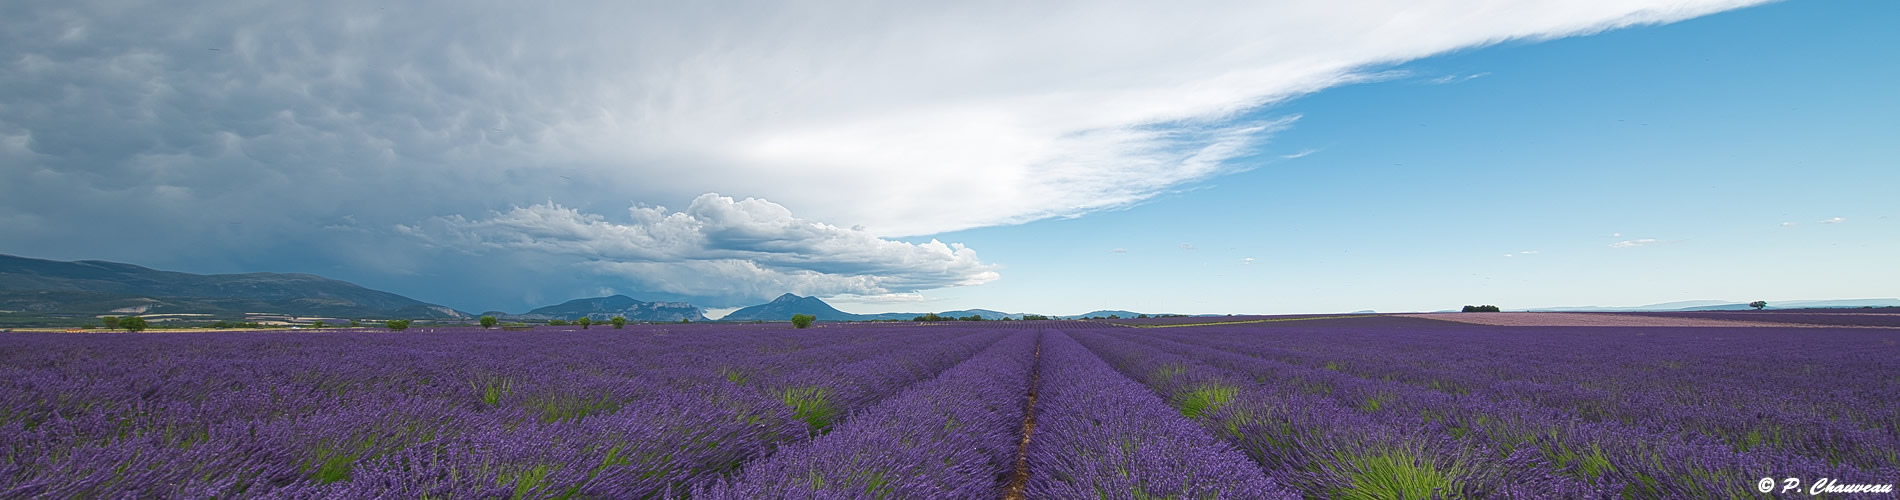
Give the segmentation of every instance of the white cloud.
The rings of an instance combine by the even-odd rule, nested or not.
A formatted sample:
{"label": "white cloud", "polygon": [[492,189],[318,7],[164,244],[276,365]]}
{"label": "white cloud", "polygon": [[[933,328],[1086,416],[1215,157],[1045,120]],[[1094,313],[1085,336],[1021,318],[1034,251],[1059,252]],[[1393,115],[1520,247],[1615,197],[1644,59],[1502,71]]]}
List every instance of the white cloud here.
{"label": "white cloud", "polygon": [[1110,252],[1120,254],[1129,252],[1124,248],[1115,248],[1111,250],[1112,251]]}
{"label": "white cloud", "polygon": [[1520,254],[1527,255],[1531,255],[1538,254],[1539,252],[1535,250],[1528,250],[1524,251],[1518,252]]}
{"label": "white cloud", "polygon": [[1512,254],[1506,253],[1508,254],[1503,254],[1503,256],[1508,258],[1510,257],[1514,257],[1514,254]]}
{"label": "white cloud", "polygon": [[1280,156],[1281,159],[1296,159],[1308,156],[1318,152],[1316,149],[1305,149],[1296,153],[1288,154]]}
{"label": "white cloud", "polygon": [[1617,237],[1621,237],[1623,235],[1620,233],[1613,233],[1609,236],[1615,238]]}
{"label": "white cloud", "polygon": [[919,290],[978,285],[1000,279],[994,266],[979,261],[973,249],[932,240],[919,244],[882,239],[864,232],[798,218],[782,205],[754,198],[739,200],[710,193],[697,197],[685,211],[670,212],[664,207],[632,207],[626,224],[551,203],[519,207],[477,221],[455,216],[434,218],[421,224],[398,226],[398,230],[438,247],[473,253],[496,250],[566,257],[587,271],[619,276],[632,280],[642,290],[681,295],[737,300],[770,298],[783,293],[826,296],[851,295],[858,301],[882,300],[905,301]]}
{"label": "white cloud", "polygon": [[1785,222],[1780,223],[1781,228],[1782,227],[1792,227],[1798,225],[1796,224],[1798,223],[1785,221]]}
{"label": "white cloud", "polygon": [[1243,264],[1252,264],[1256,259],[1249,257],[1247,258],[1243,258],[1242,261]]}
{"label": "white cloud", "polygon": [[[932,2],[563,2],[557,9],[536,3],[472,0],[453,5],[357,0],[282,2],[244,7],[208,0],[157,2],[71,0],[9,4],[0,20],[0,223],[12,253],[108,255],[118,261],[194,263],[198,269],[270,262],[280,267],[442,275],[451,269],[387,230],[434,217],[477,217],[495,208],[548,202],[597,212],[631,200],[674,201],[715,190],[797,206],[800,214],[876,237],[915,236],[1118,209],[1261,163],[1236,164],[1300,117],[1273,114],[1275,103],[1340,85],[1410,77],[1393,64],[1510,40],[1541,40],[1685,19],[1760,2],[1753,0],[1515,0],[1348,0],[1336,2],[1106,2],[1093,0]],[[732,273],[826,290],[897,288],[824,271],[812,275],[763,255],[753,260],[688,260],[672,271],[646,269],[665,261],[583,260],[605,271],[669,277],[674,288],[707,289],[692,272]],[[519,283],[473,279],[407,287],[436,296],[519,296]],[[536,275],[544,266],[575,264],[504,256],[486,245],[485,274]],[[150,236],[135,246],[115,245],[119,234],[137,230]],[[537,228],[508,227],[540,241],[562,239]],[[600,282],[548,285],[572,292]],[[652,250],[609,247],[636,257]],[[518,251],[549,254],[524,242]],[[335,224],[349,214],[361,224]]]}
{"label": "white cloud", "polygon": [[1819,221],[1817,223],[1824,224],[1835,224],[1845,222],[1846,219],[1839,217],[1835,217]]}
{"label": "white cloud", "polygon": [[886,236],[921,235],[1125,207],[1180,186],[1247,167],[1227,163],[1292,123],[1292,117],[1238,119],[1246,112],[1327,87],[1392,77],[1389,64],[1514,39],[1543,40],[1635,25],[1671,22],[1755,3],[1759,0],[1502,1],[1476,8],[1468,0],[1300,2],[1207,1],[1188,4],[1141,2],[744,2],[714,8],[690,3],[584,2],[555,8],[515,2],[464,2],[449,10],[436,5],[343,0],[240,10],[206,0],[137,5],[78,0],[11,12],[0,39],[11,55],[0,106],[0,150],[30,144],[37,162],[77,180],[109,178],[132,190],[184,185],[207,208],[219,182],[291,181],[250,208],[296,214],[308,204],[375,203],[370,209],[401,207],[412,218],[445,213],[358,189],[362,182],[387,182],[427,191],[488,189],[503,202],[526,203],[557,193],[572,206],[615,199],[680,199],[713,189],[792,203],[810,216]]}
{"label": "white cloud", "polygon": [[1187,251],[1191,251],[1195,250],[1194,245],[1184,243],[1179,246],[1182,250]]}
{"label": "white cloud", "polygon": [[1647,238],[1643,239],[1629,240],[1613,243],[1609,246],[1613,248],[1630,248],[1644,246],[1659,243],[1659,240]]}
{"label": "white cloud", "polygon": [[1446,84],[1460,83],[1490,75],[1489,71],[1479,73],[1464,75],[1447,75],[1427,80],[1428,83],[1441,85]]}

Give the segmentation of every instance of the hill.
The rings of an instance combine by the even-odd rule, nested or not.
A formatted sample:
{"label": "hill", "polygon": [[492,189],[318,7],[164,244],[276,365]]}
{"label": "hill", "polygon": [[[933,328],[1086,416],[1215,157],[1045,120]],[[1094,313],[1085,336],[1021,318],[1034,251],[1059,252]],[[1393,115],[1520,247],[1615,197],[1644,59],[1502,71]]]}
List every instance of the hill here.
{"label": "hill", "polygon": [[847,321],[873,319],[875,315],[860,315],[839,311],[816,297],[803,297],[790,293],[786,293],[767,303],[746,307],[732,312],[721,318],[722,321],[786,321],[796,314],[809,314],[821,321]]}
{"label": "hill", "polygon": [[511,314],[496,312],[483,313],[505,321],[525,321],[540,322],[556,319],[572,321],[585,316],[597,322],[605,322],[616,316],[639,322],[677,322],[683,319],[693,321],[708,321],[701,309],[691,304],[682,302],[645,302],[623,295],[577,299],[568,301],[561,304],[537,308],[522,314]]}
{"label": "hill", "polygon": [[1062,319],[1075,319],[1097,317],[1117,316],[1121,318],[1133,318],[1140,315],[1140,313],[1122,310],[1098,310],[1078,315],[1064,316],[1059,317]]}
{"label": "hill", "polygon": [[347,318],[463,319],[469,315],[450,308],[311,274],[256,273],[204,275],[156,270],[130,264],[102,261],[66,262],[0,255],[0,309],[47,314],[204,314],[222,317],[241,317],[248,313]]}

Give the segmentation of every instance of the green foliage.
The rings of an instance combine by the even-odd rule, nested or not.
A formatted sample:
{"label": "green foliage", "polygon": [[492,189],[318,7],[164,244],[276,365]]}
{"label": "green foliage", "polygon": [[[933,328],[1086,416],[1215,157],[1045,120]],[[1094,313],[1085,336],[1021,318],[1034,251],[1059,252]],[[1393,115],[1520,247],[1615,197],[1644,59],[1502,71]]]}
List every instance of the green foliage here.
{"label": "green foliage", "polygon": [[1184,392],[1177,397],[1177,406],[1182,414],[1190,419],[1199,417],[1219,409],[1232,401],[1237,392],[1236,388],[1223,386],[1215,384],[1210,384]]}
{"label": "green foliage", "polygon": [[470,385],[484,404],[491,406],[498,406],[502,397],[511,394],[513,385],[512,379],[497,377],[489,377],[479,381],[471,380]]}
{"label": "green foliage", "polygon": [[351,320],[349,325],[353,328],[360,327],[361,325],[359,321],[357,320]]}
{"label": "green foliage", "polygon": [[583,327],[583,329],[588,329],[593,322],[591,318],[587,316],[583,316],[576,321],[577,324]]}
{"label": "green foliage", "polygon": [[101,318],[105,327],[109,329],[116,329],[120,327],[120,318],[115,316],[106,316]]}
{"label": "green foliage", "polygon": [[957,320],[957,318],[946,316],[942,316],[935,313],[926,313],[928,314],[918,316],[912,319],[916,322],[928,322],[951,321]]}
{"label": "green foliage", "polygon": [[320,329],[326,326],[326,322],[319,320],[312,322],[311,328]]}
{"label": "green foliage", "polygon": [[132,316],[118,320],[118,326],[131,332],[139,332],[145,330],[148,326],[147,322],[142,317]]}
{"label": "green foliage", "polygon": [[480,325],[485,329],[493,327],[500,322],[495,316],[489,315],[484,315],[479,320]]}
{"label": "green foliage", "polygon": [[1025,314],[1022,319],[1026,321],[1037,320],[1050,320],[1051,318],[1047,316],[1039,315]]}
{"label": "green foliage", "polygon": [[560,319],[550,319],[547,324],[550,326],[564,326],[569,325],[567,321]]}
{"label": "green foliage", "polygon": [[1462,312],[1501,312],[1501,310],[1498,306],[1492,305],[1478,305],[1480,306],[1465,305],[1461,311]]}
{"label": "green foliage", "polygon": [[409,327],[411,323],[411,320],[405,319],[401,319],[397,320],[389,320],[385,322],[385,326],[392,331],[402,331]]}
{"label": "green foliage", "polygon": [[791,320],[795,327],[801,329],[809,327],[816,319],[815,316],[807,314],[796,314],[792,316]]}
{"label": "green foliage", "polygon": [[1375,455],[1338,457],[1347,470],[1343,471],[1350,479],[1350,486],[1336,492],[1331,497],[1345,499],[1424,499],[1453,494],[1459,491],[1460,479],[1465,471],[1453,470],[1440,470],[1436,464],[1403,451]]}
{"label": "green foliage", "polygon": [[1749,303],[1749,306],[1757,310],[1763,309],[1768,305],[1767,302],[1758,300],[1753,302]]}
{"label": "green foliage", "polygon": [[690,318],[682,318],[679,323],[683,324],[687,324],[691,323],[691,322]]}
{"label": "green foliage", "polygon": [[984,321],[985,319],[979,315],[974,314],[969,316],[955,318],[959,321]]}
{"label": "green foliage", "polygon": [[615,316],[610,319],[610,322],[615,329],[620,329],[624,327],[627,323],[627,319],[621,316]]}
{"label": "green foliage", "polygon": [[822,387],[810,386],[785,389],[781,396],[781,400],[792,408],[795,418],[806,422],[814,431],[822,429],[828,426],[836,415],[837,410],[829,400],[829,390]]}

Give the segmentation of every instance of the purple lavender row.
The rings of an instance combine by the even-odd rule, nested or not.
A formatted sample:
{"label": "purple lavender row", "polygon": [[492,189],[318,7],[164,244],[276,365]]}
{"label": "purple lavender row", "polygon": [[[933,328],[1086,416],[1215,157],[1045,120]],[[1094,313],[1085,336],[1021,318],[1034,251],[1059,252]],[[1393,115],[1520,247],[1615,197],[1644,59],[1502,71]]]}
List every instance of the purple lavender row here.
{"label": "purple lavender row", "polygon": [[[1229,428],[1231,438],[1265,463],[1317,472],[1336,471],[1340,462],[1310,450],[1351,448],[1347,443],[1387,434],[1403,436],[1380,446],[1437,442],[1435,451],[1413,451],[1432,458],[1433,470],[1462,470],[1466,488],[1542,485],[1549,490],[1528,490],[1539,496],[1572,496],[1577,480],[1593,485],[1588,489],[1643,496],[1746,496],[1756,494],[1753,481],[1763,475],[1786,474],[1808,477],[1882,477],[1887,467],[1861,468],[1785,451],[1763,450],[1739,451],[1721,441],[1661,422],[1646,426],[1617,421],[1590,421],[1574,413],[1484,394],[1449,393],[1385,380],[1362,380],[1331,369],[1296,366],[1252,357],[1229,345],[1213,349],[1166,346],[1160,338],[1130,338],[1146,345],[1131,350],[1152,359],[1158,350],[1181,355],[1162,364],[1204,363],[1226,367],[1240,377],[1263,381],[1252,396],[1238,396],[1221,412],[1212,412],[1207,423]],[[1380,344],[1342,344],[1337,336],[1307,342],[1328,343],[1338,349],[1378,352],[1395,345],[1398,332],[1389,331]],[[1322,482],[1304,487],[1339,487]],[[1289,473],[1284,475],[1297,483],[1303,477]],[[1167,384],[1150,376],[1151,386]],[[1384,429],[1375,433],[1367,427],[1381,425]],[[1669,430],[1651,431],[1657,425]]]}
{"label": "purple lavender row", "polygon": [[[276,491],[343,495],[445,492],[480,497],[504,482],[519,491],[635,496],[673,490],[763,455],[778,443],[805,439],[817,414],[840,414],[876,398],[878,383],[895,392],[911,380],[925,378],[1001,338],[1002,333],[877,331],[814,333],[784,331],[782,339],[811,344],[780,352],[756,347],[787,345],[714,329],[674,337],[659,329],[638,333],[601,329],[548,335],[471,331],[410,334],[9,336],[0,358],[0,454],[0,497],[257,496]],[[733,366],[767,366],[787,356],[816,369],[733,381],[699,359],[676,355],[698,349],[722,353]],[[674,371],[702,371],[696,385],[665,375],[670,351]],[[803,386],[804,416],[782,390]],[[896,345],[857,341],[869,338],[898,339]]]}
{"label": "purple lavender row", "polygon": [[913,386],[875,406],[856,413],[830,433],[809,442],[783,448],[770,457],[746,465],[743,475],[695,494],[695,498],[730,499],[783,498],[893,498],[922,499],[985,498],[999,496],[1005,478],[1013,469],[1023,421],[1038,332],[1020,331],[931,380]]}
{"label": "purple lavender row", "polygon": [[1309,496],[1345,498],[1421,498],[1451,496],[1506,496],[1551,498],[1589,496],[1584,486],[1527,467],[1488,463],[1456,442],[1429,430],[1378,415],[1368,415],[1324,397],[1296,392],[1278,392],[1244,375],[1210,365],[1201,352],[1183,353],[1127,337],[1103,333],[1077,337],[1117,369],[1160,395],[1179,413],[1244,451],[1267,472],[1289,488]]}
{"label": "purple lavender row", "polygon": [[[1467,329],[1422,337],[1387,331],[1328,330],[1324,342],[1291,333],[1222,335],[1220,331],[1171,338],[1361,378],[1392,382],[1453,394],[1477,394],[1506,405],[1519,401],[1591,422],[1611,422],[1649,433],[1703,435],[1738,449],[1788,453],[1867,468],[1900,467],[1893,450],[1900,445],[1900,409],[1888,403],[1900,390],[1877,382],[1881,373],[1900,373],[1900,360],[1886,356],[1804,361],[1805,353],[1781,353],[1772,347],[1797,337],[1816,352],[1854,352],[1877,346],[1900,352],[1861,331],[1745,328],[1640,329],[1624,331],[1589,328]],[[1350,400],[1377,397],[1377,386],[1368,394],[1339,393]],[[1853,390],[1796,390],[1817,385]],[[1616,363],[1620,369],[1579,369]],[[1593,343],[1597,349],[1577,349],[1579,342]],[[1404,356],[1391,356],[1392,349],[1406,351]]]}
{"label": "purple lavender row", "polygon": [[1042,343],[1035,428],[1028,449],[1029,476],[1026,494],[1030,498],[1298,498],[1274,482],[1241,453],[1185,419],[1141,385],[1121,375],[1064,333],[1052,331]]}

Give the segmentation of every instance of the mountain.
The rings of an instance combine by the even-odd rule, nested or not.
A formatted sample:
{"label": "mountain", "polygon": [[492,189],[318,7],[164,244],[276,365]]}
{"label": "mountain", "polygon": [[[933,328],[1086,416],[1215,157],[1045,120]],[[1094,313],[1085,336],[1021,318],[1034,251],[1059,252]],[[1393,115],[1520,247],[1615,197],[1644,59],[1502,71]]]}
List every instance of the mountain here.
{"label": "mountain", "polygon": [[1020,320],[1024,314],[1014,314],[991,310],[983,309],[968,309],[964,310],[949,311],[937,313],[940,316],[945,316],[958,318],[967,317],[972,315],[981,317],[986,320],[1000,320],[1006,318]]}
{"label": "mountain", "polygon": [[462,319],[469,315],[450,308],[311,274],[252,273],[203,275],[155,270],[135,265],[103,261],[66,262],[0,255],[0,309],[62,314],[209,314],[219,316],[241,316],[248,312],[338,318]]}
{"label": "mountain", "polygon": [[839,311],[816,297],[802,297],[787,292],[768,303],[746,307],[732,312],[721,318],[722,321],[786,321],[796,314],[811,314],[821,321],[846,321],[872,319],[870,315],[860,315]]}
{"label": "mountain", "polygon": [[662,322],[677,322],[683,319],[694,321],[708,321],[700,308],[684,302],[645,302],[623,295],[614,295],[607,297],[586,298],[571,300],[561,304],[537,308],[522,314],[510,314],[495,312],[484,313],[505,321],[544,321],[558,319],[572,321],[586,316],[596,322],[605,322],[618,315],[631,321]]}
{"label": "mountain", "polygon": [[1122,310],[1098,310],[1078,315],[1066,316],[1061,316],[1060,319],[1073,319],[1095,317],[1105,317],[1113,315],[1122,318],[1133,318],[1141,314]]}

